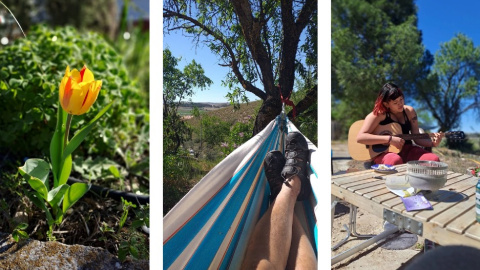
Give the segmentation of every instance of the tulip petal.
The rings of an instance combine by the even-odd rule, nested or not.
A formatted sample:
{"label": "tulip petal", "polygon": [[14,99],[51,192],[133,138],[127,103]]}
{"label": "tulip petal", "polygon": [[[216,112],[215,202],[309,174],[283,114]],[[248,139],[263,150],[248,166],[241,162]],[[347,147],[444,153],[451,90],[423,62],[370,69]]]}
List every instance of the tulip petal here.
{"label": "tulip petal", "polygon": [[69,77],[70,75],[70,69],[68,65],[67,64],[67,68],[66,68],[64,77]]}
{"label": "tulip petal", "polygon": [[84,71],[83,77],[82,78],[82,82],[87,82],[94,81],[94,76],[92,72],[85,66],[83,67],[85,68],[81,70]]}
{"label": "tulip petal", "polygon": [[86,65],[84,65],[80,72],[81,77],[80,82],[84,81],[83,80],[83,77],[86,69]]}
{"label": "tulip petal", "polygon": [[77,69],[73,69],[71,72],[71,76],[75,82],[80,83],[81,81],[81,77],[80,73]]}
{"label": "tulip petal", "polygon": [[95,82],[93,73],[84,65],[80,72],[76,69],[71,70],[68,65],[65,71],[65,75],[62,79],[59,88],[59,98],[62,108],[68,113],[74,115],[79,115],[85,113],[93,104],[97,98],[102,85],[102,80],[96,81]]}
{"label": "tulip petal", "polygon": [[102,85],[102,81],[100,80],[98,81],[93,81],[89,86],[88,93],[88,97],[87,95],[85,96],[83,104],[80,110],[80,114],[86,113],[96,100],[100,91]]}
{"label": "tulip petal", "polygon": [[69,113],[74,115],[78,115],[83,114],[82,107],[83,101],[90,87],[90,85],[94,83],[95,82],[83,82],[75,85],[77,86],[74,90],[71,99],[72,100],[69,107]]}
{"label": "tulip petal", "polygon": [[[61,97],[61,103],[64,110],[67,110],[69,107],[72,94],[73,91],[72,86],[72,77],[68,77],[63,88],[63,94]],[[62,81],[63,83],[63,80]]]}

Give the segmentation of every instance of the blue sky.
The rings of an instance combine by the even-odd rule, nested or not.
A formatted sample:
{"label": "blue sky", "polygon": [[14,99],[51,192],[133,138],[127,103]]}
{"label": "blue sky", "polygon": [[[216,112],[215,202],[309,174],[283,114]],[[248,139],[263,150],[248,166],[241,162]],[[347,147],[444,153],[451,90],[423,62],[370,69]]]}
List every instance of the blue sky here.
{"label": "blue sky", "polygon": [[[171,51],[173,56],[182,58],[178,64],[178,68],[183,69],[183,67],[193,60],[201,64],[205,72],[205,75],[211,79],[213,83],[208,90],[197,90],[195,95],[192,97],[192,101],[197,102],[229,102],[225,97],[229,90],[221,84],[229,70],[227,67],[219,66],[220,61],[218,60],[216,55],[212,54],[208,48],[201,43],[196,47],[191,38],[186,37],[179,31],[173,31],[168,34],[164,34],[163,39],[163,43],[164,49],[168,49]],[[259,100],[256,96],[248,92],[247,95],[250,101]]]}

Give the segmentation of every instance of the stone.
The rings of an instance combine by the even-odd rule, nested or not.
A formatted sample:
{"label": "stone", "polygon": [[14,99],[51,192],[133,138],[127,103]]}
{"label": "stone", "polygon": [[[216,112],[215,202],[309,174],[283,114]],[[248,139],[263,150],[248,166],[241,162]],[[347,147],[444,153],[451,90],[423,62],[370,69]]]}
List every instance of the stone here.
{"label": "stone", "polygon": [[57,242],[45,242],[29,239],[15,242],[11,235],[0,232],[0,269],[20,269],[18,270],[36,269],[40,270],[61,269],[94,270],[117,270],[121,269],[142,270],[149,270],[149,264],[148,260],[130,260],[122,263],[118,258],[104,249],[97,247],[93,247],[78,245],[68,245]]}

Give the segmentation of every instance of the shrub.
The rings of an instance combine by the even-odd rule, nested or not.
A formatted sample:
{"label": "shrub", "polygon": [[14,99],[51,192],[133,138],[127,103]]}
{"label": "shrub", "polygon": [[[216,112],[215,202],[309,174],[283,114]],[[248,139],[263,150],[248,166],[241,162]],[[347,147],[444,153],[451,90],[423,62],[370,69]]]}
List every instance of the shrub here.
{"label": "shrub", "polygon": [[78,148],[75,156],[101,156],[119,161],[127,167],[134,167],[149,160],[137,152],[132,153],[133,150],[148,152],[148,136],[149,126],[148,101],[140,95],[138,87],[130,78],[121,56],[101,35],[91,32],[81,33],[71,27],[51,29],[40,24],[31,28],[27,35],[27,39],[20,39],[0,50],[0,106],[2,110],[0,117],[0,152],[8,153],[18,159],[27,156],[48,157],[50,139],[56,123],[56,109],[58,105],[58,86],[67,66],[79,69],[85,64],[95,73],[95,79],[101,79],[104,84],[96,102],[86,114],[73,117],[72,130],[77,130],[77,126],[91,119],[97,111],[113,99],[114,104],[104,121],[99,121],[83,144],[89,148]]}
{"label": "shrub", "polygon": [[189,180],[192,176],[193,169],[187,152],[182,148],[175,154],[165,154],[163,158],[163,213],[164,215],[190,190],[192,186],[189,182]]}
{"label": "shrub", "polygon": [[230,125],[229,123],[223,121],[217,117],[213,116],[205,116],[202,120],[203,131],[204,135],[204,141],[210,146],[220,145],[220,143],[225,141],[225,138],[229,135],[229,131]]}

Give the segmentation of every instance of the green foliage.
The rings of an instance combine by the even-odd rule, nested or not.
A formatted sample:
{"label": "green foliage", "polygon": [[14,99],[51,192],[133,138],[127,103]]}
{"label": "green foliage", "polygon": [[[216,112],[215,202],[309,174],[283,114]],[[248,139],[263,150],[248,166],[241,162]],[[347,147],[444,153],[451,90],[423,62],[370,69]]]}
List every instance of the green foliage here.
{"label": "green foliage", "polygon": [[12,238],[16,241],[14,242],[18,242],[22,239],[26,239],[29,237],[27,233],[24,231],[27,229],[28,225],[27,223],[19,223],[15,228],[12,233]]}
{"label": "green foliage", "polygon": [[117,38],[116,42],[113,44],[124,58],[124,62],[127,68],[131,78],[136,78],[139,86],[142,89],[141,94],[148,102],[149,94],[149,77],[150,73],[149,62],[150,57],[149,42],[149,32],[142,29],[142,25],[139,25],[131,30],[129,39],[125,39],[121,37]]}
{"label": "green foliage", "polygon": [[130,208],[136,208],[136,205],[126,200],[122,197],[121,198],[123,211],[119,222],[119,229],[120,231],[123,227],[126,221]]}
{"label": "green foliage", "polygon": [[194,88],[204,89],[213,83],[210,79],[204,75],[204,71],[202,67],[194,61],[184,67],[183,71],[177,68],[178,62],[181,59],[174,57],[168,49],[167,49],[163,51],[163,113],[164,153],[176,153],[182,144],[191,137],[191,129],[187,126],[178,113],[178,108],[185,99],[191,97],[194,93]]}
{"label": "green foliage", "polygon": [[[149,247],[147,239],[138,229],[141,226],[149,227],[149,205],[140,205],[138,210],[134,209],[138,206],[122,198],[122,206],[123,210],[121,218],[119,222],[117,231],[112,227],[110,227],[107,223],[103,222],[100,227],[100,232],[104,235],[99,239],[107,243],[108,238],[113,238],[118,245],[118,256],[121,261],[125,261],[127,256],[130,255],[135,259],[149,259]],[[122,228],[128,221],[128,217],[132,215],[128,213],[130,209],[133,209],[134,216],[128,229]]]}
{"label": "green foliage", "polygon": [[134,150],[148,151],[148,140],[139,136],[139,130],[143,130],[141,135],[148,138],[149,126],[148,102],[140,92],[139,88],[130,78],[121,55],[99,35],[94,33],[81,33],[70,27],[58,28],[54,30],[44,26],[39,25],[31,28],[26,39],[20,39],[11,45],[0,50],[0,97],[0,106],[3,112],[0,116],[0,129],[2,133],[0,140],[0,151],[17,157],[32,156],[48,156],[51,131],[55,129],[56,110],[58,106],[58,88],[67,66],[79,69],[85,64],[94,72],[95,78],[103,81],[102,89],[96,102],[86,114],[74,117],[71,129],[76,130],[88,120],[92,118],[92,112],[97,112],[109,102],[114,101],[112,109],[106,113],[108,121],[98,121],[93,127],[89,137],[85,138],[84,146],[79,147],[76,154],[80,156],[101,156],[114,160],[119,152],[125,154],[124,160],[131,159],[127,164],[132,166],[149,161],[143,156],[144,152],[132,154]]}
{"label": "green foliage", "polygon": [[413,0],[397,2],[378,0],[371,1],[361,0],[344,0],[340,1],[332,1],[332,95],[334,99],[332,103],[332,119],[342,123],[348,128],[355,121],[364,118],[373,108],[374,102],[382,85],[389,81],[393,81],[403,89],[407,99],[413,97],[415,92],[422,87],[427,87],[424,83],[428,73],[428,66],[433,62],[430,53],[425,50],[421,42],[421,34],[417,27],[416,9]]}
{"label": "green foliage", "polygon": [[203,131],[203,136],[204,140],[209,146],[213,146],[218,145],[222,142],[224,142],[226,137],[229,135],[230,125],[228,122],[223,121],[218,118],[214,116],[204,116],[201,121],[202,121]]}
{"label": "green foliage", "polygon": [[441,131],[448,131],[459,127],[461,120],[461,115],[470,110],[476,109],[480,113],[480,92],[478,91],[480,76],[480,47],[475,47],[472,40],[463,34],[458,34],[448,42],[441,44],[440,50],[435,55],[435,60],[432,71],[429,75],[429,83],[428,87],[421,90],[416,98],[419,103],[430,112],[437,122]]}
{"label": "green foliage", "polygon": [[189,191],[192,186],[189,181],[192,176],[192,169],[191,158],[188,157],[188,153],[181,148],[176,154],[164,154],[163,159],[163,213],[164,215]]}
{"label": "green foliage", "polygon": [[[50,164],[41,159],[29,159],[24,163],[26,164],[18,169],[20,173],[33,190],[32,192],[25,190],[25,194],[34,204],[45,212],[49,229],[47,233],[48,240],[54,240],[52,233],[54,225],[60,225],[67,210],[82,197],[89,190],[90,186],[89,184],[81,183],[75,183],[71,186],[65,183],[60,184],[57,181],[54,186],[50,188],[49,181]],[[44,203],[48,203],[48,206]]]}
{"label": "green foliage", "polygon": [[[247,141],[252,137],[252,132],[254,124],[254,117],[248,117],[247,119],[237,122],[231,127],[228,136],[225,137],[225,141],[220,144],[222,152],[224,153],[224,156],[226,156],[232,152],[237,148]],[[218,145],[218,141],[216,144]],[[228,128],[228,122],[227,125]]]}

